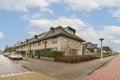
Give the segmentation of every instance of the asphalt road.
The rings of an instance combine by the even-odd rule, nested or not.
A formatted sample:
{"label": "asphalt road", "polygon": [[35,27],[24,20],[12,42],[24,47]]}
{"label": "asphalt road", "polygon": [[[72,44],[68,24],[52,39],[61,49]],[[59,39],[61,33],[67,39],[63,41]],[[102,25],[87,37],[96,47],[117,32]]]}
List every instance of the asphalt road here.
{"label": "asphalt road", "polygon": [[19,64],[17,64],[13,61],[9,59],[8,58],[3,56],[4,55],[0,55],[0,77],[10,76],[13,75],[17,75],[27,73],[31,72],[30,71],[23,67]]}

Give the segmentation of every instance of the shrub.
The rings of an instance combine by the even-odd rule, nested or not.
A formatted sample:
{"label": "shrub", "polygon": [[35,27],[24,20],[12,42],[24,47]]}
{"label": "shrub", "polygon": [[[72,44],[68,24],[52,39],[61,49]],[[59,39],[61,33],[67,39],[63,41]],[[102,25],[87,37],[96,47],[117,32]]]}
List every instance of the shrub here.
{"label": "shrub", "polygon": [[95,57],[90,55],[85,55],[83,56],[67,56],[57,57],[55,60],[55,61],[69,63],[75,63],[85,61],[91,60],[96,58]]}
{"label": "shrub", "polygon": [[[101,54],[94,54],[93,56],[97,59],[101,58]],[[111,56],[108,54],[104,53],[103,55],[103,59],[105,57]]]}
{"label": "shrub", "polygon": [[35,50],[35,56],[39,56],[40,52],[40,50]]}
{"label": "shrub", "polygon": [[90,50],[89,48],[90,52],[94,52],[94,48],[90,48]]}
{"label": "shrub", "polygon": [[36,50],[35,53],[36,56],[45,57],[55,57],[53,58],[58,57],[63,55],[63,52],[55,51],[46,51],[40,50]]}

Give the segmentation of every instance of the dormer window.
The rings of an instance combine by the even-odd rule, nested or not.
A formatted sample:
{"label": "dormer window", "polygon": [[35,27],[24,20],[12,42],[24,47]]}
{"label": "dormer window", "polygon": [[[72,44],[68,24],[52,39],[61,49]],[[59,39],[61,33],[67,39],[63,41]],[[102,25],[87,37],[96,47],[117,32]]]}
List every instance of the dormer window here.
{"label": "dormer window", "polygon": [[28,40],[30,39],[26,39],[26,42],[30,41]]}
{"label": "dormer window", "polygon": [[50,31],[53,32],[56,30],[52,27],[50,27]]}
{"label": "dormer window", "polygon": [[65,28],[64,28],[68,33],[75,34],[76,32],[76,30],[69,26]]}
{"label": "dormer window", "polygon": [[20,43],[23,44],[23,42]]}
{"label": "dormer window", "polygon": [[38,36],[36,35],[33,36],[36,38],[38,38]]}

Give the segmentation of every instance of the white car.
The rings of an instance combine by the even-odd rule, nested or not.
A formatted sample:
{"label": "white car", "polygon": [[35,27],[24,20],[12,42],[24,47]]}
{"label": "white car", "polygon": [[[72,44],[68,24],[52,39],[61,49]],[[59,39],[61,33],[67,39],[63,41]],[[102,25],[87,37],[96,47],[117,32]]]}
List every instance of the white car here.
{"label": "white car", "polygon": [[9,55],[9,53],[4,53],[3,55],[6,57],[10,56]]}
{"label": "white car", "polygon": [[14,55],[10,55],[9,58],[15,60],[22,60],[22,55],[20,54],[12,54]]}

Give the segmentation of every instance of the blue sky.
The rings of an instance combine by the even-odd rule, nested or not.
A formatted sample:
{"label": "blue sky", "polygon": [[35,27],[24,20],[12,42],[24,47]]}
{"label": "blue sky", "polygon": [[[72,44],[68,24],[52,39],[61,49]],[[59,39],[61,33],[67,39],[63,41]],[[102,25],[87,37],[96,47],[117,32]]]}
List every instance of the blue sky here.
{"label": "blue sky", "polygon": [[31,37],[36,34],[39,34],[45,31],[49,30],[50,27],[56,27],[60,25],[64,27],[70,26],[78,30],[76,34],[81,37],[85,40],[90,42],[100,44],[99,38],[103,37],[105,39],[103,43],[103,45],[112,47],[114,50],[119,51],[120,41],[120,14],[120,1],[118,0],[103,0],[105,1],[97,0],[85,0],[87,1],[81,0],[34,0],[0,0],[0,49],[5,49],[3,48],[7,45],[11,46],[15,44],[20,41],[24,41],[26,39]]}

